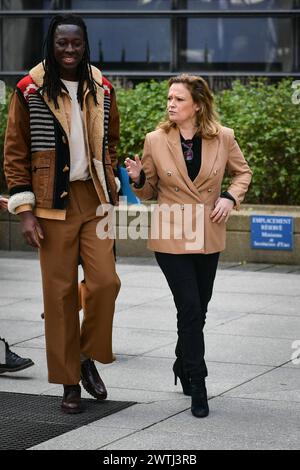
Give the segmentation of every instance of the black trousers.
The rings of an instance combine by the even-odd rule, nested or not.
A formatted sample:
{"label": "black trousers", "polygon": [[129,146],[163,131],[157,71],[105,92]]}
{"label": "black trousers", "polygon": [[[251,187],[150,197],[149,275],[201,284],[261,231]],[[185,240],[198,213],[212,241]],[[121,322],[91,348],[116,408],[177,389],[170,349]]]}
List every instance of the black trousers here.
{"label": "black trousers", "polygon": [[207,254],[172,254],[155,252],[156,259],[161,269],[165,276],[173,295],[174,300],[177,310],[177,323],[178,339],[175,351],[175,354],[182,364],[184,371],[193,379],[203,378],[207,376],[207,369],[204,358],[205,352],[205,348],[203,330],[205,324],[207,308],[212,295],[214,281],[218,263],[219,253]]}

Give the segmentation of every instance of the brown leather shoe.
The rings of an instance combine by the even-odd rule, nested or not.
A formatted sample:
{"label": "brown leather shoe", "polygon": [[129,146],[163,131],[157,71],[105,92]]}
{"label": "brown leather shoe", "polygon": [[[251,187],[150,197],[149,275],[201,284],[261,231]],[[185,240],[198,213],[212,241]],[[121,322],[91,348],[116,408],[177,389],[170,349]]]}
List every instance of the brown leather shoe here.
{"label": "brown leather shoe", "polygon": [[81,390],[80,385],[64,385],[64,393],[61,405],[62,412],[72,414],[80,413],[83,411],[81,407]]}
{"label": "brown leather shoe", "polygon": [[86,359],[81,365],[81,376],[82,384],[86,391],[95,398],[99,400],[103,400],[107,398],[107,391],[105,385],[100,376],[93,361],[90,359]]}

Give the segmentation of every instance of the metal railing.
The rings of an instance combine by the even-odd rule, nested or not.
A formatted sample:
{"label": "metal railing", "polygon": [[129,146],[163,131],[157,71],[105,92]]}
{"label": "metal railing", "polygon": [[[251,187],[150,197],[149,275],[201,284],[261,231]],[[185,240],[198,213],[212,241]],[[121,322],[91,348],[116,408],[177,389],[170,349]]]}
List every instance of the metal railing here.
{"label": "metal railing", "polygon": [[300,17],[300,9],[252,10],[165,10],[158,10],[154,11],[150,10],[85,10],[80,10],[0,10],[0,18],[10,18],[27,17],[40,18],[52,16],[55,14],[73,14],[88,18],[147,18],[233,18],[249,18],[254,17],[258,18],[265,17],[279,18],[296,17]]}

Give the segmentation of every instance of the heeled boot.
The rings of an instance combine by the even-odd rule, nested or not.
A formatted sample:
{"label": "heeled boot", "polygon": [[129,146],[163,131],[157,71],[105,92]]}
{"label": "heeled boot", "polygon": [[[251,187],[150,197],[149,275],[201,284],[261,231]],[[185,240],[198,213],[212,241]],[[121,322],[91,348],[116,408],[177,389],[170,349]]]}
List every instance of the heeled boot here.
{"label": "heeled boot", "polygon": [[176,359],[173,365],[174,379],[174,384],[177,385],[177,377],[180,380],[184,394],[188,396],[191,396],[191,384],[190,379],[183,369],[182,364],[179,358],[176,358]]}
{"label": "heeled boot", "polygon": [[200,418],[206,417],[209,413],[209,409],[207,397],[207,392],[205,384],[205,379],[194,381],[192,378],[191,385],[191,398],[192,396],[191,405],[191,411],[194,416]]}

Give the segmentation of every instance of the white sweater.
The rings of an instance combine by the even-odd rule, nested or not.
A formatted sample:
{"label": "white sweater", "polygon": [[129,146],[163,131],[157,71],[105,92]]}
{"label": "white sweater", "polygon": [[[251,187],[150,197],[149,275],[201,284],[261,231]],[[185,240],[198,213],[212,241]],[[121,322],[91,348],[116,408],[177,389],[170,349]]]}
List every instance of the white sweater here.
{"label": "white sweater", "polygon": [[90,175],[86,147],[87,144],[85,140],[83,114],[77,98],[78,82],[62,80],[68,91],[71,98],[71,124],[69,144],[70,152],[70,181],[82,180],[86,180],[90,178]]}

